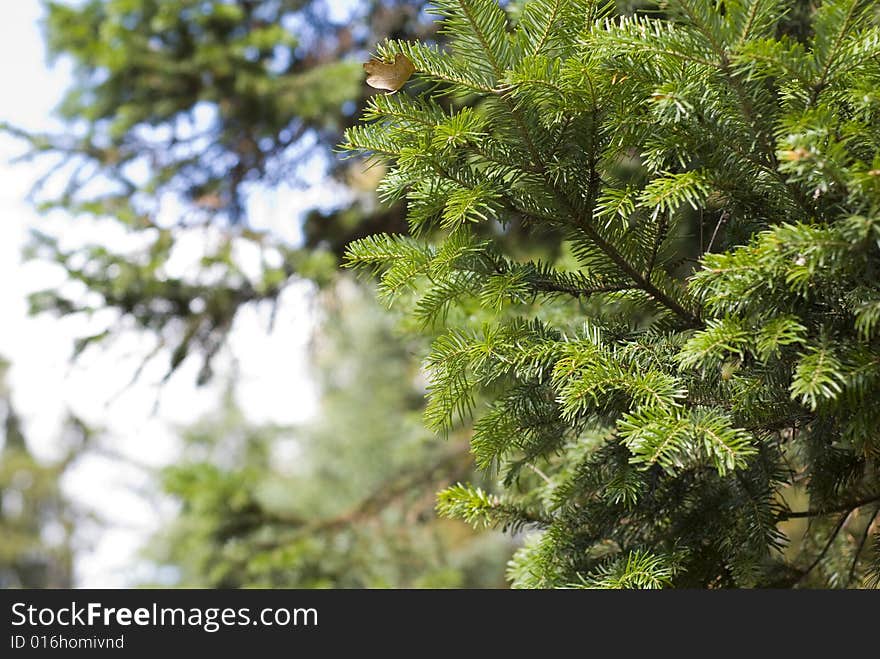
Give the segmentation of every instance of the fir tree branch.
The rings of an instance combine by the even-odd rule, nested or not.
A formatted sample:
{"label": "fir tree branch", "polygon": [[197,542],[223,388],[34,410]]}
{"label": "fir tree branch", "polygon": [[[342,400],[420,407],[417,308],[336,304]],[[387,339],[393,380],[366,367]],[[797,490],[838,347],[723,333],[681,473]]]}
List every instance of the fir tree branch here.
{"label": "fir tree branch", "polygon": [[[691,22],[707,40],[718,59],[714,66],[719,67],[725,79],[734,91],[749,134],[754,144],[761,144],[763,159],[758,161],[751,153],[745,155],[749,160],[772,174],[792,196],[796,204],[809,216],[810,210],[801,191],[794,186],[789,180],[778,171],[775,148],[771,136],[757,127],[753,104],[746,91],[740,78],[731,68],[730,56],[728,50],[718,42],[710,28],[702,23],[694,13],[687,2],[679,2]],[[759,3],[755,1],[752,6],[753,12],[737,46],[741,46],[747,36]]]}
{"label": "fir tree branch", "polygon": [[784,521],[792,519],[819,517],[841,512],[845,512],[849,513],[856,509],[875,502],[880,501],[880,493],[867,498],[843,504],[829,508],[823,508],[811,510],[792,512],[785,513],[779,517],[779,521]]}
{"label": "fir tree branch", "polygon": [[[686,321],[689,326],[698,327],[703,324],[700,319],[658,288],[635,267],[626,260],[620,252],[601,236],[592,223],[592,208],[588,212],[589,216],[577,212],[565,193],[561,191],[548,179],[546,167],[531,138],[525,125],[512,105],[508,104],[532,155],[547,188],[552,192],[564,211],[575,221],[575,226],[585,233],[631,280],[639,288]],[[590,187],[588,198],[592,203],[598,194],[599,176],[596,167],[595,152],[591,160]]]}
{"label": "fir tree branch", "polygon": [[[699,318],[658,288],[634,266],[628,262],[618,250],[600,235],[592,222],[592,207],[598,194],[600,179],[597,169],[596,142],[596,121],[593,125],[594,142],[593,140],[594,151],[591,157],[590,188],[587,195],[591,209],[585,214],[578,213],[566,195],[548,180],[546,166],[536,151],[534,157],[547,186],[553,193],[565,212],[574,219],[576,227],[585,233],[631,280],[639,288],[682,318],[691,326],[698,327],[702,324]],[[523,124],[522,129],[526,136],[528,132]],[[594,113],[599,111],[594,108]]]}
{"label": "fir tree branch", "polygon": [[[720,217],[713,231],[712,235],[708,244],[705,248],[704,252],[710,252],[715,240],[718,233],[720,229],[730,216],[730,212],[724,211]],[[702,232],[702,220],[700,226]]]}
{"label": "fir tree branch", "polygon": [[826,543],[821,551],[806,569],[801,572],[792,585],[796,585],[805,579],[814,568],[818,565],[828,552],[834,541],[850,516],[854,510],[849,510],[840,516]]}
{"label": "fir tree branch", "polygon": [[880,514],[880,507],[877,507],[867,522],[855,551],[845,584],[848,588],[853,579],[860,555],[861,555],[874,522]]}
{"label": "fir tree branch", "polygon": [[741,48],[747,41],[754,25],[761,5],[761,0],[756,0],[751,3],[748,15],[748,18],[737,41],[736,48]]}
{"label": "fir tree branch", "polygon": [[531,284],[537,290],[543,292],[555,292],[567,294],[576,298],[586,298],[596,294],[615,292],[629,291],[631,287],[623,284],[611,284],[586,288],[580,288],[571,286],[567,286],[563,283],[546,280],[537,280]]}
{"label": "fir tree branch", "polygon": [[557,0],[553,5],[552,11],[546,20],[545,28],[538,41],[535,45],[532,51],[532,55],[538,55],[543,49],[545,44],[546,44],[559,12],[563,0]]}
{"label": "fir tree branch", "polygon": [[496,75],[496,82],[502,80],[504,75],[503,68],[495,56],[495,54],[489,44],[488,38],[481,29],[468,3],[458,0],[458,4],[470,24],[482,47],[484,52],[490,63]]}
{"label": "fir tree branch", "polygon": [[[458,480],[471,465],[470,448],[469,443],[463,443],[446,452],[437,460],[414,472],[406,473],[395,481],[385,482],[350,511],[334,517],[319,520],[309,523],[302,517],[285,515],[276,513],[262,517],[262,521],[290,527],[298,535],[310,535],[337,531],[351,525],[362,521],[380,513],[397,500],[411,493],[414,486],[433,488]],[[261,549],[270,549],[289,543],[289,538],[278,538],[258,544]],[[443,478],[437,479],[438,472],[444,473]],[[450,475],[446,475],[446,470],[452,470]]]}
{"label": "fir tree branch", "polygon": [[840,29],[836,35],[828,57],[824,65],[818,81],[812,87],[808,107],[814,106],[818,100],[820,94],[825,88],[830,71],[833,64],[837,58],[839,48],[843,40],[850,28],[851,23],[862,0],[851,0],[851,2],[844,21],[840,24]]}
{"label": "fir tree branch", "polygon": [[[566,213],[575,220],[577,226],[642,290],[686,321],[688,325],[697,327],[701,325],[699,318],[661,290],[635,267],[631,264],[607,241],[600,235],[591,222],[575,211],[567,196],[556,187],[549,179],[543,159],[519,111],[512,102],[508,94],[501,90],[493,91],[507,107],[527,147],[529,154],[547,186],[561,203]],[[487,37],[482,32],[467,3],[460,1],[458,3],[480,42],[498,80],[504,78],[504,71],[489,45]],[[598,191],[598,174],[595,170],[595,153],[590,176],[591,184],[588,199],[594,199]],[[594,114],[599,109],[594,108]]]}
{"label": "fir tree branch", "polygon": [[602,237],[589,220],[581,216],[574,214],[577,219],[577,225],[635,284],[639,288],[683,319],[691,327],[702,327],[702,322],[699,317],[662,291],[623,257],[611,244]]}

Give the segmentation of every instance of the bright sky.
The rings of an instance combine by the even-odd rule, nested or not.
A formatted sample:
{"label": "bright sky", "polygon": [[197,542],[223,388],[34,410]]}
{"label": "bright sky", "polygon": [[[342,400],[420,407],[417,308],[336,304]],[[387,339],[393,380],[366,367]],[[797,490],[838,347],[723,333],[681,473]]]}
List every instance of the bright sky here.
{"label": "bright sky", "polygon": [[[21,145],[0,136],[0,322],[0,354],[12,361],[10,380],[15,405],[25,421],[26,434],[40,456],[50,459],[55,451],[60,421],[67,410],[108,431],[105,444],[137,463],[158,466],[171,462],[176,454],[173,427],[189,423],[218,405],[218,385],[197,390],[194,385],[199,363],[189,360],[163,388],[158,412],[153,414],[157,382],[163,375],[168,359],[158,358],[133,387],[119,394],[152,344],[150,337],[128,335],[109,351],[88,351],[76,365],[70,365],[73,337],[85,335],[93,320],[26,316],[26,294],[62,282],[62,273],[45,263],[21,263],[20,251],[31,227],[63,227],[65,234],[84,240],[99,239],[113,249],[127,238],[113,223],[38,217],[23,199],[41,169],[26,164],[8,165],[9,157],[20,152]],[[266,333],[269,309],[250,309],[238,318],[228,343],[239,364],[238,399],[254,422],[298,423],[315,413],[315,395],[307,373],[307,345],[314,323],[308,285],[295,285],[284,292],[273,334]],[[76,563],[78,587],[122,587],[153,576],[136,557],[136,551],[171,510],[152,494],[151,480],[142,470],[106,458],[90,457],[80,463],[64,486],[80,501],[96,510],[111,523],[95,537]],[[5,0],[0,21],[0,89],[4,90],[0,119],[33,130],[52,129],[51,111],[70,80],[69,69],[63,65],[48,70],[37,20],[41,13],[39,0]],[[260,195],[251,207],[259,224],[294,238],[299,211],[328,199],[328,191],[318,187],[302,192],[284,190]],[[198,257],[196,244],[191,255]]]}

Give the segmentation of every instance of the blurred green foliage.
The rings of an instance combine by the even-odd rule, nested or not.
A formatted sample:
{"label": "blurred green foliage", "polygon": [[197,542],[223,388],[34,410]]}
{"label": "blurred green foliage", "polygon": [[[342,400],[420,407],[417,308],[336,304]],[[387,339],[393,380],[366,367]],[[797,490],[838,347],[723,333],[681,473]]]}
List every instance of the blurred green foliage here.
{"label": "blurred green foliage", "polygon": [[[111,223],[126,235],[126,250],[105,241],[67,244],[68,232],[35,231],[29,254],[61,264],[81,286],[74,292],[57,286],[34,294],[31,311],[66,315],[91,312],[95,307],[117,310],[119,320],[79,343],[84,349],[108,341],[130,326],[156,334],[160,343],[148,358],[167,357],[170,376],[189,355],[204,360],[199,383],[210,379],[211,363],[241,307],[276,299],[291,281],[307,279],[322,285],[333,277],[338,256],[350,240],[378,231],[403,227],[400,209],[377,210],[372,192],[355,184],[363,165],[335,160],[332,149],[372,92],[364,83],[360,63],[376,42],[389,35],[429,35],[432,29],[414,1],[355,2],[347,5],[319,0],[92,0],[77,2],[46,1],[45,32],[50,56],[73,64],[74,78],[57,111],[64,130],[34,133],[5,123],[0,129],[20,139],[25,148],[18,160],[39,162],[45,173],[34,185],[31,198],[43,212],[60,210],[74,218],[92,218]],[[320,208],[299,219],[292,211],[290,224],[301,223],[304,240],[293,245],[271,231],[252,226],[251,200],[279,186],[298,190],[330,180],[338,182]],[[191,256],[194,235],[202,250],[201,259],[184,279],[168,271],[168,262],[182,254]],[[243,250],[260,253],[258,265],[245,276],[234,254]],[[189,248],[181,248],[182,238],[189,238]]]}
{"label": "blurred green foliage", "polygon": [[184,430],[184,458],[163,472],[164,489],[180,504],[180,515],[155,541],[150,553],[155,562],[176,567],[178,585],[209,587],[498,587],[504,585],[504,565],[513,545],[500,534],[474,532],[462,523],[437,518],[434,508],[436,490],[472,476],[472,462],[464,436],[437,442],[421,423],[423,384],[410,354],[414,347],[395,334],[392,321],[361,287],[344,278],[324,293],[324,318],[316,338],[315,370],[322,397],[316,420],[298,428],[253,425],[237,405],[231,388],[219,412]]}
{"label": "blurred green foliage", "polygon": [[85,520],[85,515],[62,490],[61,478],[83,450],[90,433],[77,419],[67,418],[62,432],[64,443],[62,455],[51,461],[39,460],[28,445],[6,381],[9,363],[0,357],[0,418],[3,422],[0,447],[0,588],[63,588],[73,586],[74,531],[77,523]]}

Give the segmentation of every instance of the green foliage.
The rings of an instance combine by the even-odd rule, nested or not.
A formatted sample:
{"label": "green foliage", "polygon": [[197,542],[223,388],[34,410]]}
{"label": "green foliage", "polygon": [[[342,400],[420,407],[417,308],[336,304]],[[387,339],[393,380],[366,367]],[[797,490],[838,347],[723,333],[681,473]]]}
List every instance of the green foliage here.
{"label": "green foliage", "polygon": [[0,357],[0,417],[3,423],[0,435],[0,536],[0,585],[3,589],[16,588],[70,588],[73,584],[74,533],[78,524],[88,516],[61,488],[61,479],[85,448],[91,432],[76,418],[66,418],[63,430],[62,454],[53,461],[39,460],[33,453],[24,435],[21,420],[12,404],[12,396],[6,381],[8,363]]}
{"label": "green foliage", "polygon": [[90,315],[102,309],[112,308],[118,312],[117,318],[95,334],[78,338],[75,343],[74,359],[92,345],[110,341],[129,327],[155,334],[155,347],[145,357],[135,378],[148,362],[159,357],[168,359],[165,380],[190,356],[197,356],[202,363],[196,382],[204,385],[213,375],[213,359],[221,348],[240,307],[265,302],[275,304],[296,273],[324,284],[334,273],[333,258],[328,255],[279,245],[262,247],[261,265],[255,275],[243,272],[236,255],[249,241],[237,235],[215,235],[218,249],[202,257],[195,274],[169,276],[167,263],[172,257],[177,236],[169,229],[152,229],[155,240],[144,249],[120,256],[100,244],[65,250],[56,238],[34,231],[27,251],[29,257],[56,263],[63,268],[69,280],[85,286],[91,295],[67,288],[39,290],[29,295],[30,314],[50,313],[60,316],[76,314]]}
{"label": "green foliage", "polygon": [[[509,546],[498,534],[472,532],[465,524],[435,518],[433,491],[472,474],[464,441],[446,448],[427,443],[421,419],[420,375],[369,305],[335,299],[336,260],[350,240],[387,229],[406,230],[400,208],[376,209],[370,176],[359,161],[330,162],[333,146],[374,92],[364,84],[362,65],[368,46],[387,35],[433,36],[416,0],[352,3],[346,8],[325,0],[88,0],[46,1],[45,31],[51,56],[71,61],[76,76],[57,113],[64,128],[45,135],[2,125],[28,147],[21,158],[46,165],[32,195],[40,211],[63,211],[76,218],[96,219],[102,232],[94,242],[77,241],[75,228],[35,231],[28,255],[58,264],[76,284],[40,291],[30,298],[32,313],[91,314],[111,308],[110,323],[76,342],[75,356],[135,328],[155,338],[155,347],[143,361],[167,359],[166,380],[188,358],[201,361],[198,385],[212,377],[214,359],[243,306],[277,305],[290,282],[307,279],[332,291],[313,308],[331,316],[321,337],[330,344],[316,368],[322,391],[322,421],[295,430],[255,426],[228,399],[220,416],[183,431],[186,447],[179,463],[162,472],[161,488],[181,505],[179,515],[151,550],[156,563],[175,569],[181,586],[499,586]],[[270,188],[314,185],[332,181],[330,208],[311,211],[302,221],[303,242],[294,245],[258,227],[250,202]],[[450,151],[480,134],[479,116],[464,111],[437,131],[434,142]],[[485,220],[479,197],[459,188],[457,214],[448,214],[449,225]],[[296,469],[277,465],[275,452],[291,445],[295,436]],[[411,273],[402,270],[386,289],[389,298],[406,292]],[[380,94],[374,102],[404,116],[408,107]],[[438,255],[437,268],[458,254]]]}
{"label": "green foliage", "polygon": [[296,429],[250,424],[230,393],[221,411],[184,430],[184,458],[162,472],[162,488],[180,504],[180,513],[154,541],[151,551],[154,562],[177,568],[176,585],[190,587],[502,587],[504,561],[510,552],[508,542],[497,533],[472,531],[465,524],[438,518],[433,510],[435,489],[473,474],[466,443],[459,439],[447,447],[430,441],[419,419],[421,401],[406,346],[391,335],[391,319],[381,314],[368,293],[344,279],[325,293],[326,312],[315,359],[321,390],[320,410],[316,420]]}
{"label": "green foliage", "polygon": [[[445,1],[435,4],[449,47],[390,39],[377,48],[385,56],[404,53],[425,85],[372,100],[362,125],[347,130],[344,146],[387,166],[380,189],[387,199],[407,199],[411,238],[373,236],[349,246],[347,265],[380,273],[380,290],[422,326],[445,326],[428,355],[428,426],[449,433],[475,419],[471,448],[481,468],[503,472],[503,491],[496,495],[463,484],[442,492],[441,512],[480,525],[531,529],[533,534],[509,565],[514,586],[658,587],[849,586],[876,584],[877,565],[868,548],[880,503],[879,448],[872,416],[880,391],[880,348],[876,339],[880,228],[880,24],[876,3],[859,0],[826,0],[816,6],[781,0],[671,0],[660,13],[615,14],[602,2],[535,0],[507,12],[492,0]],[[564,243],[549,259],[528,248],[550,231]],[[812,520],[803,541],[791,534],[790,521]],[[809,508],[792,512],[787,501],[805,499]]]}
{"label": "green foliage", "polygon": [[[90,0],[82,4],[51,0],[46,5],[45,27],[50,55],[71,57],[77,80],[60,105],[59,115],[76,126],[70,135],[24,135],[32,145],[32,155],[67,153],[67,165],[76,164],[79,170],[69,177],[65,193],[50,204],[97,213],[131,196],[132,219],[154,210],[162,194],[176,193],[207,215],[221,212],[234,221],[241,219],[246,182],[271,175],[278,181],[295,172],[302,147],[311,131],[334,130],[342,123],[340,104],[360,95],[360,72],[354,63],[333,61],[349,47],[337,23],[325,19],[314,27],[324,28],[327,51],[306,62],[303,51],[314,47],[310,30],[289,28],[303,20],[303,3],[295,2],[167,1]],[[114,186],[83,208],[86,183],[98,176]],[[148,177],[133,173],[138,166]]]}
{"label": "green foliage", "polygon": [[[147,359],[169,353],[168,376],[190,355],[202,361],[200,384],[211,376],[212,362],[240,308],[277,300],[291,281],[309,279],[323,286],[333,275],[339,253],[353,237],[400,225],[399,211],[374,212],[371,195],[337,195],[329,207],[301,220],[306,230],[304,243],[294,247],[271,231],[259,230],[251,214],[259,194],[273,188],[314,185],[321,176],[340,184],[363,174],[357,168],[330,164],[332,148],[371,92],[364,82],[360,60],[368,45],[390,33],[427,35],[412,0],[354,4],[344,11],[325,0],[86,0],[45,0],[44,29],[50,58],[66,58],[73,66],[74,78],[55,113],[63,128],[46,134],[0,123],[0,130],[19,139],[26,146],[18,161],[34,161],[45,170],[33,187],[32,198],[41,212],[57,211],[102,222],[101,239],[86,241],[67,240],[77,232],[35,233],[30,251],[65,268],[77,285],[41,291],[32,300],[32,313],[87,314],[96,306],[117,310],[121,321],[79,341],[82,349],[111,341],[130,325],[158,336],[157,348]],[[192,254],[194,242],[201,243],[204,259],[190,268],[198,277],[171,276],[166,267]],[[237,253],[260,253],[260,263],[244,276]],[[104,229],[118,240],[103,240]]]}
{"label": "green foliage", "polygon": [[500,527],[506,530],[510,529],[519,530],[530,518],[528,512],[524,510],[519,510],[506,503],[496,495],[492,495],[479,488],[457,484],[441,492],[438,497],[438,510],[441,514],[451,518],[459,518],[478,528]]}
{"label": "green foliage", "polygon": [[596,589],[659,589],[673,585],[674,568],[668,564],[664,558],[638,551],[634,551],[625,557],[618,558],[598,568],[594,575],[577,583],[574,587]]}

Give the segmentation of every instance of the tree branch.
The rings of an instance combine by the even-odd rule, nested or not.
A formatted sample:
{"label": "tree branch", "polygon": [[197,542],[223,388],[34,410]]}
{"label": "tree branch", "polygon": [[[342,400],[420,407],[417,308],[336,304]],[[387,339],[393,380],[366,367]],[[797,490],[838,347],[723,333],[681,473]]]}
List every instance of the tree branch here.
{"label": "tree branch", "polygon": [[854,501],[839,505],[832,508],[824,508],[786,513],[779,517],[779,521],[784,521],[792,519],[819,517],[841,512],[851,513],[854,510],[869,504],[880,501],[880,493],[864,499]]}
{"label": "tree branch", "polygon": [[440,480],[453,481],[471,466],[470,446],[467,442],[458,445],[425,468],[411,473],[404,473],[403,477],[398,478],[389,485],[385,485],[372,492],[351,510],[334,517],[315,520],[310,520],[301,517],[277,514],[265,515],[259,519],[259,523],[276,524],[282,527],[292,527],[293,536],[268,540],[256,543],[260,550],[270,550],[289,543],[296,537],[335,532],[375,516],[418,486],[433,486]]}
{"label": "tree branch", "polygon": [[854,576],[858,561],[868,537],[872,526],[880,513],[880,507],[878,507],[868,521],[864,529],[856,549],[850,569],[845,584],[847,588],[850,584]]}
{"label": "tree branch", "polygon": [[672,311],[686,322],[689,326],[696,327],[702,326],[702,322],[699,317],[687,309],[677,301],[662,291],[623,257],[616,249],[601,236],[589,220],[575,214],[578,222],[578,226],[634,283],[639,288],[643,290],[650,296]]}
{"label": "tree branch", "polygon": [[840,517],[822,550],[813,561],[800,575],[795,581],[793,585],[800,583],[821,561],[827,553],[840,531],[854,510],[850,510],[842,515]]}
{"label": "tree branch", "polygon": [[547,280],[540,280],[532,283],[533,287],[538,291],[543,292],[568,294],[576,298],[587,297],[600,293],[618,292],[628,290],[632,287],[621,284],[611,284],[592,287],[588,289],[568,286]]}

